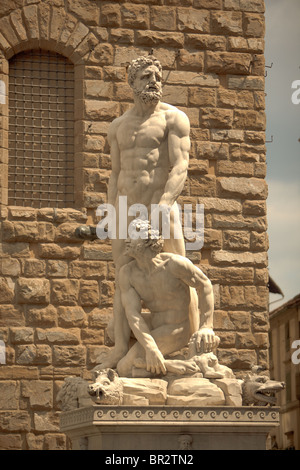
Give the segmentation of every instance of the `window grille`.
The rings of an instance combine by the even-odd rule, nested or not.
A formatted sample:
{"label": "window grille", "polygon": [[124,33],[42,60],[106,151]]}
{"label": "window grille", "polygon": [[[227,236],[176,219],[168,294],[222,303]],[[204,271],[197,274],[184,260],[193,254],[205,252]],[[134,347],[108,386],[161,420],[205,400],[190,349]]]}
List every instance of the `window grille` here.
{"label": "window grille", "polygon": [[33,50],[17,54],[9,61],[9,134],[8,201],[9,205],[38,207],[72,207],[74,199],[74,75],[73,64],[66,58],[58,54],[42,50]]}

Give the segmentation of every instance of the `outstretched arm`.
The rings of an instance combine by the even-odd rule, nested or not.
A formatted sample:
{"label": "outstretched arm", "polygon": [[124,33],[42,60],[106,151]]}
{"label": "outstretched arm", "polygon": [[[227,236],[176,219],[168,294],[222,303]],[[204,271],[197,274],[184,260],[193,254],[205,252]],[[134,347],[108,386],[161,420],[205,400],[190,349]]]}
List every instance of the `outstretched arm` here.
{"label": "outstretched arm", "polygon": [[219,344],[219,338],[214,334],[213,327],[214,299],[212,284],[205,274],[188,259],[174,254],[169,263],[169,264],[174,276],[180,279],[191,287],[196,288],[199,292],[200,327],[198,331],[194,333],[193,338],[197,353],[201,348],[201,342],[203,342],[204,353],[210,351]]}
{"label": "outstretched arm", "polygon": [[205,274],[188,259],[174,254],[169,263],[170,268],[174,276],[182,280],[183,282],[191,287],[198,289],[200,293],[199,299],[200,319],[200,328],[213,328],[214,295],[212,285],[210,281]]}
{"label": "outstretched arm", "polygon": [[146,358],[147,371],[158,374],[162,373],[165,374],[166,370],[164,363],[164,358],[159,349],[145,321],[141,315],[141,299],[130,282],[131,269],[129,265],[126,265],[120,269],[120,280],[121,298],[129,324],[137,340],[144,349],[145,350]]}

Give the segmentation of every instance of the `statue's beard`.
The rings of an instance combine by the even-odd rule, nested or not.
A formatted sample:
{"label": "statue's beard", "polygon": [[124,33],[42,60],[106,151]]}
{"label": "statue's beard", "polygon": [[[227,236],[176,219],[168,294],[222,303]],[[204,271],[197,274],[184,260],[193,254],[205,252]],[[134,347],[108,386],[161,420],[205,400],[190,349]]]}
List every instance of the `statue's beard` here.
{"label": "statue's beard", "polygon": [[137,92],[136,93],[137,96],[144,104],[153,103],[160,101],[162,97],[162,91],[159,89],[155,90],[145,90]]}

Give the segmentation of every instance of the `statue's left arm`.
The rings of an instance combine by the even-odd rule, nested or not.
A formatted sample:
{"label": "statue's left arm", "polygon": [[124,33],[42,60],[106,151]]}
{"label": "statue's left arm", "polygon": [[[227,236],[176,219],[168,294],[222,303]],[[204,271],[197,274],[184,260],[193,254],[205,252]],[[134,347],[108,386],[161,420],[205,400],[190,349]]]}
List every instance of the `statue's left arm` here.
{"label": "statue's left arm", "polygon": [[159,204],[171,207],[181,193],[185,183],[187,174],[190,146],[190,125],[188,117],[182,112],[177,110],[172,112],[170,119],[169,117],[168,150],[168,156],[171,168],[171,170],[162,195]]}
{"label": "statue's left arm", "polygon": [[197,351],[200,351],[201,341],[203,340],[205,352],[210,351],[219,344],[219,338],[214,334],[213,327],[214,299],[213,288],[211,282],[205,274],[188,259],[183,257],[174,255],[170,261],[169,264],[174,276],[180,279],[189,286],[195,288],[199,291],[200,328],[193,336]]}

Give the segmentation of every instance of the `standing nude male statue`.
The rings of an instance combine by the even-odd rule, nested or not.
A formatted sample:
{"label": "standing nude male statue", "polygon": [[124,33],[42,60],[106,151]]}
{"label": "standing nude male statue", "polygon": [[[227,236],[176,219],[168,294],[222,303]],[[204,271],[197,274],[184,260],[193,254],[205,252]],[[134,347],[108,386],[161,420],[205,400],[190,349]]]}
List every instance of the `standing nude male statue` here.
{"label": "standing nude male statue", "polygon": [[[161,102],[162,92],[162,69],[160,63],[152,56],[138,58],[133,61],[128,72],[128,81],[133,90],[134,96],[134,106],[111,123],[108,134],[108,139],[111,149],[112,170],[108,188],[108,203],[115,207],[117,224],[119,219],[119,196],[126,196],[128,207],[134,204],[143,204],[150,212],[152,203],[172,209],[170,216],[170,238],[164,240],[164,251],[185,255],[185,248],[183,236],[174,238],[174,230],[182,234],[181,224],[176,220],[179,213],[176,200],[182,191],[187,175],[190,145],[189,133],[190,129],[189,121],[186,115],[175,107]],[[119,283],[119,271],[122,266],[130,261],[130,257],[125,252],[125,240],[118,237],[119,229],[117,225],[117,238],[112,240],[112,251],[116,269],[116,286],[114,300],[114,335],[115,347],[109,355],[100,365],[104,368],[109,367],[114,368],[128,351],[131,330],[126,317],[121,301]],[[191,297],[190,320],[192,333],[198,330],[199,324],[199,317],[196,291],[192,291]]]}

